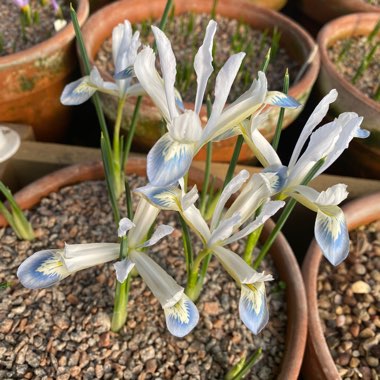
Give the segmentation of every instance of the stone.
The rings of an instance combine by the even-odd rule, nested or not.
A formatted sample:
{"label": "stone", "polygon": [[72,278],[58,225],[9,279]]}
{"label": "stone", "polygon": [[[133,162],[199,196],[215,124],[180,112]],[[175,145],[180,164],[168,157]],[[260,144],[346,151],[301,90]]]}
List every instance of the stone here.
{"label": "stone", "polygon": [[370,292],[371,290],[371,289],[370,285],[363,281],[358,281],[354,283],[353,283],[351,287],[353,293],[358,294],[365,294]]}
{"label": "stone", "polygon": [[147,361],[145,365],[147,372],[152,373],[156,372],[158,365],[157,366],[157,361],[155,359],[151,359]]}

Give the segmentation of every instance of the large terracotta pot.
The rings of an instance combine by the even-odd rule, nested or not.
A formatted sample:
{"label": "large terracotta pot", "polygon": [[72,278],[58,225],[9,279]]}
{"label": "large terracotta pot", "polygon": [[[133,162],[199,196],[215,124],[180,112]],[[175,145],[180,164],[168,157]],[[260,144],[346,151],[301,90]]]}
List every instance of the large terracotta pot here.
{"label": "large terracotta pot", "polygon": [[380,12],[380,7],[378,6],[372,5],[363,0],[298,0],[299,6],[305,14],[314,20],[323,23],[341,16],[348,14],[359,12]]}
{"label": "large terracotta pot", "polygon": [[[318,86],[321,93],[325,94],[335,87],[339,94],[338,98],[330,107],[330,113],[334,116],[347,111],[353,111],[364,117],[362,126],[371,131],[371,136],[367,139],[356,142],[355,146],[361,145],[359,149],[352,148],[350,149],[353,159],[360,160],[359,165],[363,166],[363,172],[374,178],[380,178],[380,103],[368,97],[347,80],[336,70],[335,66],[328,56],[328,47],[332,45],[338,40],[344,39],[351,36],[364,35],[368,35],[374,28],[376,24],[380,19],[380,13],[358,13],[339,18],[325,25],[318,35],[318,42],[321,58],[321,70],[318,79]],[[368,160],[368,156],[375,157],[374,161]],[[370,152],[367,152],[366,145],[370,146]]]}
{"label": "large terracotta pot", "polygon": [[[0,58],[0,81],[1,85],[0,98],[0,121],[25,123],[33,126],[37,140],[46,141],[60,141],[64,136],[73,110],[60,104],[60,95],[65,85],[72,80],[72,77],[78,66],[74,42],[75,33],[71,23],[65,28],[49,39],[23,51],[5,56]],[[83,24],[87,18],[89,11],[89,5],[88,0],[77,0],[77,11],[79,23]]]}
{"label": "large terracotta pot", "polygon": [[288,0],[247,0],[250,2],[255,5],[270,9],[277,10],[277,11],[281,9],[286,5],[287,1]]}
{"label": "large terracotta pot", "polygon": [[[292,250],[284,236],[280,233],[271,250],[271,255],[280,276],[280,280],[286,282],[286,298],[288,315],[285,351],[278,379],[285,380],[296,380],[300,371],[306,341],[307,325],[307,310],[305,292],[300,270]],[[54,172],[34,182],[15,194],[15,198],[22,208],[30,208],[37,204],[43,197],[65,186],[88,180],[98,180],[104,178],[103,166],[99,161],[86,164],[77,164]],[[146,171],[146,162],[145,158],[130,157],[125,172],[145,176]],[[201,188],[204,175],[202,171],[195,169],[191,169],[189,178],[190,182],[195,183]],[[264,226],[263,239],[269,235],[274,226],[274,222],[270,221]],[[7,224],[1,215],[0,220],[0,227]]]}
{"label": "large terracotta pot", "polygon": [[[310,246],[302,267],[302,272],[305,284],[308,303],[308,319],[309,323],[307,344],[305,354],[302,372],[306,379],[311,380],[333,380],[342,378],[339,375],[324,336],[318,310],[317,285],[317,281],[320,263],[322,259],[322,254],[315,240],[314,240]],[[352,201],[343,207],[348,227],[350,231],[362,225],[365,225],[380,219],[380,192],[375,194],[363,197],[356,200]]]}
{"label": "large terracotta pot", "polygon": [[[223,16],[241,20],[260,30],[277,26],[281,32],[284,45],[290,56],[301,63],[306,62],[315,50],[315,43],[305,30],[288,18],[276,12],[256,6],[246,0],[219,0],[217,6],[217,13]],[[102,43],[111,36],[113,27],[125,19],[129,19],[132,23],[150,19],[157,19],[161,17],[167,0],[152,0],[148,2],[141,0],[127,0],[117,2],[105,7],[90,17],[83,29],[84,40],[91,62],[93,63]],[[157,109],[149,99],[145,97],[141,108],[139,122],[135,137],[135,146],[146,149],[150,148],[160,136],[161,117]],[[319,56],[317,52],[300,81],[290,87],[289,93],[303,104],[306,102],[319,70]],[[210,13],[213,5],[213,0],[175,0],[175,14],[181,14],[187,12]],[[213,161],[227,162],[230,160],[235,143],[235,139],[230,139],[225,141],[216,143],[213,150]],[[262,127],[262,131],[268,140],[273,137],[279,110],[273,107],[268,120]],[[110,96],[102,95],[105,113],[110,120],[114,120],[117,107],[117,100]],[[125,117],[123,121],[123,128],[127,128],[129,121],[134,109],[135,99],[131,98],[125,106]],[[289,110],[285,112],[284,127],[288,126],[298,115],[301,111],[301,107],[296,110]],[[252,151],[244,144],[239,160],[247,160],[252,158]],[[206,108],[202,107],[201,113],[204,124],[206,121]],[[197,159],[205,159],[205,149],[198,154]],[[112,80],[111,76],[106,73],[102,73],[105,79]],[[194,109],[194,104],[186,104],[186,108]]]}

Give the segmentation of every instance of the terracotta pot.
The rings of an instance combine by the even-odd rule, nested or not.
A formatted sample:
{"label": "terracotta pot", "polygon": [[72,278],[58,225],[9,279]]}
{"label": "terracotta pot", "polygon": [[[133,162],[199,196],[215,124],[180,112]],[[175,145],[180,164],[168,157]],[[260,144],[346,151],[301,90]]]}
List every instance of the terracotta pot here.
{"label": "terracotta pot", "polygon": [[[327,51],[329,46],[333,45],[336,41],[347,38],[351,36],[364,35],[368,35],[374,28],[380,17],[380,13],[359,13],[339,18],[327,24],[320,32],[318,36],[318,42],[321,58],[321,70],[318,79],[318,86],[321,93],[325,94],[335,87],[339,94],[338,99],[330,106],[330,113],[334,116],[347,111],[353,111],[364,117],[362,126],[371,131],[371,136],[367,139],[356,142],[355,146],[362,145],[358,152],[353,155],[358,159],[363,156],[363,161],[360,161],[360,165],[366,165],[366,156],[370,155],[375,158],[373,162],[369,162],[367,173],[374,178],[380,178],[380,126],[379,122],[380,112],[380,102],[377,102],[364,94],[338,72],[333,62],[329,59]],[[366,148],[367,144],[371,147],[369,154]],[[363,155],[361,155],[360,151],[364,151]]]}
{"label": "terracotta pot", "polygon": [[380,7],[368,3],[363,0],[298,0],[299,6],[304,13],[312,19],[321,23],[324,23],[335,18],[348,14],[359,12],[380,12]]}
{"label": "terracotta pot", "polygon": [[[288,314],[285,351],[278,379],[285,380],[296,380],[300,371],[306,341],[307,325],[307,310],[305,292],[300,270],[292,250],[284,236],[280,233],[271,250],[271,254],[282,281],[286,282],[286,298]],[[101,162],[93,162],[89,163],[73,165],[49,174],[27,186],[16,194],[15,198],[22,208],[30,208],[39,203],[41,198],[65,186],[88,180],[98,180],[104,178],[103,168]],[[146,171],[146,159],[142,158],[131,157],[125,172],[145,176]],[[193,168],[190,172],[189,181],[201,187],[204,174],[200,170]],[[274,222],[270,221],[264,226],[263,239],[269,235],[274,226]],[[0,220],[0,226],[4,226],[6,222],[1,215]],[[223,182],[219,181],[219,185]]]}
{"label": "terracotta pot", "polygon": [[[217,13],[223,16],[241,20],[260,30],[277,26],[281,32],[284,45],[290,56],[296,60],[303,63],[309,58],[315,46],[313,39],[300,26],[281,14],[270,10],[258,7],[245,0],[218,0]],[[125,19],[129,19],[132,23],[150,19],[159,19],[162,14],[167,0],[152,0],[148,2],[141,0],[127,0],[117,2],[105,7],[90,17],[83,29],[84,40],[92,64],[104,41],[111,36],[113,27]],[[134,142],[135,146],[146,150],[150,148],[160,136],[161,117],[157,109],[149,99],[145,97],[141,108],[139,121]],[[290,87],[289,93],[303,104],[306,102],[319,70],[319,57],[317,53],[301,79],[295,84]],[[175,0],[175,14],[181,14],[189,11],[199,13],[210,13],[213,5],[213,0]],[[213,155],[213,161],[227,162],[230,160],[235,142],[235,138],[214,144]],[[273,137],[279,110],[274,107],[267,122],[262,127],[262,131],[269,140]],[[115,98],[101,94],[105,112],[109,120],[114,120],[118,103]],[[125,118],[123,122],[123,129],[129,125],[129,119],[133,112],[135,99],[131,98],[125,106]],[[289,110],[285,113],[284,127],[288,126],[300,113],[301,109]],[[252,152],[247,146],[243,145],[240,160],[248,160],[252,158]],[[206,122],[206,109],[204,105],[201,111],[202,121]],[[205,148],[198,154],[197,159],[205,159]],[[111,76],[106,73],[102,73],[105,79],[112,80]],[[186,108],[194,109],[194,104],[186,104]]]}
{"label": "terracotta pot", "polygon": [[[72,77],[78,66],[74,42],[75,33],[72,25],[70,24],[51,38],[28,49],[12,54],[0,58],[0,81],[1,85],[0,98],[0,120],[6,122],[19,122],[33,126],[37,140],[46,141],[60,141],[64,136],[73,110],[60,104],[60,95],[65,85],[73,79]],[[87,18],[89,11],[89,5],[88,0],[78,0],[77,12],[79,23],[83,24]]]}
{"label": "terracotta pot", "polygon": [[287,1],[288,0],[247,0],[251,3],[258,6],[270,9],[279,11],[281,9],[286,5]]}
{"label": "terracotta pot", "polygon": [[[308,319],[309,323],[307,344],[305,354],[302,372],[306,379],[311,380],[326,380],[341,379],[335,365],[324,336],[318,311],[317,286],[317,280],[322,254],[315,240],[310,245],[302,267],[302,272],[305,284],[308,303]],[[362,225],[365,225],[380,219],[380,193],[375,193],[347,203],[343,208],[350,231]]]}

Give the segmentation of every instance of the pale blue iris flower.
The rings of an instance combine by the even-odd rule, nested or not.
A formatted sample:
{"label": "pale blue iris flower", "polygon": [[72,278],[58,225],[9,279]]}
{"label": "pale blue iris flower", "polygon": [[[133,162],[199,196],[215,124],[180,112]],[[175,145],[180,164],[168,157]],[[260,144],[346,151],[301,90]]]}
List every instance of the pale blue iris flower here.
{"label": "pale blue iris flower", "polygon": [[[326,258],[334,265],[338,265],[347,257],[349,250],[349,242],[347,228],[343,212],[337,205],[347,197],[346,186],[341,184],[332,187],[321,193],[317,192],[309,187],[300,185],[308,173],[321,158],[325,159],[324,165],[314,174],[314,178],[330,167],[348,146],[353,137],[365,138],[369,135],[368,131],[360,128],[363,118],[352,112],[343,113],[333,121],[315,129],[325,116],[331,103],[337,99],[337,90],[333,90],[324,97],[314,110],[302,131],[287,167],[283,165],[278,155],[271,145],[260,132],[257,127],[264,116],[259,114],[252,117],[251,121],[245,123],[245,130],[243,134],[245,140],[265,168],[264,172],[275,174],[278,180],[272,190],[272,195],[279,194],[280,198],[292,197],[317,213],[315,228],[315,237]],[[303,149],[308,139],[309,141],[305,151]]]}
{"label": "pale blue iris flower", "polygon": [[[172,186],[159,188],[149,185],[135,190],[154,205],[166,210],[174,210],[180,212],[186,222],[202,240],[205,248],[211,250],[227,271],[239,284],[242,290],[239,308],[241,318],[244,323],[253,333],[258,334],[268,321],[268,312],[265,294],[265,287],[264,282],[272,279],[271,276],[256,272],[239,255],[224,247],[243,238],[261,226],[284,205],[284,201],[267,201],[271,191],[271,178],[253,176],[246,186],[248,190],[242,191],[243,197],[247,193],[251,193],[252,202],[247,202],[242,208],[242,198],[237,198],[223,216],[225,206],[230,197],[240,189],[249,177],[249,173],[244,169],[231,180],[222,192],[214,211],[210,226],[206,222],[194,204],[199,196],[195,186],[188,193],[184,193],[182,179],[180,182],[182,189]],[[261,205],[260,213],[255,215]]]}
{"label": "pale blue iris flower", "polygon": [[[120,222],[118,232],[119,237],[124,237],[128,232],[128,255],[126,259],[115,263],[116,277],[119,282],[124,282],[131,270],[135,267],[153,293],[158,299],[164,309],[168,330],[177,337],[182,337],[188,334],[196,325],[199,319],[199,314],[195,305],[184,293],[184,288],[178,285],[173,278],[169,275],[146,254],[141,250],[155,244],[164,237],[172,233],[173,227],[165,225],[159,225],[148,241],[146,237],[160,210],[142,198],[136,210],[133,222],[124,217]],[[93,243],[91,244],[66,244],[64,249],[53,249],[36,252],[22,263],[17,271],[17,275],[23,286],[32,289],[46,288],[54,285],[77,271],[118,259],[120,252],[120,243]]]}
{"label": "pale blue iris flower", "polygon": [[135,73],[140,83],[159,109],[166,123],[168,132],[158,140],[149,153],[147,159],[147,174],[150,183],[155,186],[167,186],[175,183],[187,173],[194,156],[206,143],[226,134],[234,127],[266,105],[273,105],[294,108],[300,104],[292,98],[280,92],[267,92],[265,74],[259,73],[260,81],[254,81],[250,89],[229,106],[224,109],[232,85],[246,53],[239,53],[231,56],[226,62],[217,75],[215,87],[215,96],[210,117],[203,129],[200,117],[200,113],[206,90],[208,80],[213,71],[212,60],[213,39],[216,31],[216,22],[212,20],[208,24],[204,40],[194,59],[194,68],[197,75],[197,89],[194,109],[185,109],[183,104],[175,89],[176,69],[176,60],[170,42],[166,36],[159,28],[152,26],[158,50],[163,78],[158,74],[155,65],[155,54],[150,47],[145,47],[137,56],[134,67]]}
{"label": "pale blue iris flower", "polygon": [[96,67],[92,68],[90,75],[85,76],[65,86],[64,90],[61,96],[61,103],[65,105],[78,105],[83,103],[89,99],[96,91],[112,95],[121,99],[127,96],[133,96],[142,95],[144,92],[141,86],[137,83],[133,84],[133,70],[132,68],[136,58],[138,50],[141,44],[139,38],[139,32],[132,33],[132,27],[129,21],[125,20],[123,24],[119,24],[113,29],[112,38],[112,55],[116,74],[122,71],[126,68],[130,68],[129,75],[120,79],[116,75],[116,81],[112,82],[104,81]]}

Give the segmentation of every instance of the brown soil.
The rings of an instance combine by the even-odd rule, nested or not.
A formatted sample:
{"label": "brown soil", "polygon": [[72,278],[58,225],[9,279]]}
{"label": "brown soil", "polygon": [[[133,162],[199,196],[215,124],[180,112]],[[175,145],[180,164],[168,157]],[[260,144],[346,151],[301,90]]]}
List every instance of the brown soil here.
{"label": "brown soil", "polygon": [[[229,101],[233,101],[247,89],[255,78],[268,50],[271,46],[272,32],[268,31],[264,33],[238,21],[217,15],[216,19],[218,26],[214,41],[214,73],[209,82],[208,90],[213,95],[215,77],[219,70],[230,55],[242,51],[247,53],[231,91]],[[177,60],[177,80],[176,85],[185,101],[194,101],[196,90],[196,78],[193,68],[193,59],[199,47],[202,43],[210,15],[206,14],[185,14],[169,19],[165,32],[170,40]],[[285,71],[288,67],[290,76],[290,84],[296,78],[300,65],[291,58],[281,46],[280,38],[280,46],[268,68],[267,75],[270,90],[282,90]],[[102,45],[95,60],[95,65],[113,74],[114,69],[111,57],[112,48],[111,39],[107,39]],[[143,43],[152,45],[154,41],[150,28],[151,22],[135,25],[136,29],[140,30]],[[152,23],[158,26],[158,21]]]}
{"label": "brown soil", "polygon": [[[347,39],[338,41],[328,49],[329,58],[334,62],[339,73],[352,83],[352,81],[357,71],[361,64],[363,58],[368,55],[372,48],[376,43],[380,43],[380,35],[369,44],[366,36],[357,36]],[[370,98],[374,99],[376,93],[380,91],[380,46],[378,46],[375,55],[361,77],[356,81],[355,86],[357,88]]]}
{"label": "brown soil", "polygon": [[345,379],[377,380],[380,369],[379,361],[380,357],[380,221],[367,226],[359,228],[351,233],[351,250],[349,259],[337,267],[333,267],[324,260],[322,262],[318,279],[318,299],[319,313],[322,323],[326,340],[337,367],[340,376]]}
{"label": "brown soil", "polygon": [[[249,379],[271,379],[276,377],[284,350],[286,322],[286,308],[283,291],[278,283],[278,277],[270,260],[265,263],[263,269],[274,274],[276,280],[267,287],[271,319],[268,325],[260,335],[254,337],[238,318],[238,304],[240,291],[215,259],[211,261],[204,290],[199,302],[200,322],[191,334],[182,339],[175,338],[166,331],[163,310],[139,276],[132,281],[127,324],[119,335],[109,332],[114,294],[115,277],[112,263],[78,272],[52,288],[36,291],[25,289],[19,283],[15,275],[19,264],[35,251],[50,247],[63,247],[64,242],[73,243],[116,241],[116,229],[113,224],[110,207],[103,182],[85,182],[53,193],[27,214],[37,232],[38,238],[34,242],[19,241],[9,228],[0,229],[0,283],[8,282],[11,286],[0,290],[0,379],[16,378],[93,379],[97,378],[112,379],[221,379],[229,368],[239,360],[244,353],[251,353],[259,347],[263,347],[264,357],[255,366]],[[150,255],[183,285],[185,277],[185,266],[180,232],[177,228],[172,235],[150,249]],[[174,213],[161,213],[158,220],[178,227]],[[145,183],[143,179],[135,179],[133,183],[140,186]]]}
{"label": "brown soil", "polygon": [[[21,26],[19,7],[14,4],[12,0],[2,0],[0,3],[0,56],[3,56],[21,51],[31,47],[49,38],[55,34],[54,23],[56,16],[53,7],[49,4],[45,6],[41,5],[40,0],[30,0],[30,5],[33,12],[37,12],[39,16],[38,22],[26,27],[24,33]],[[65,20],[70,21],[69,7],[70,1],[66,0],[57,0],[60,6]]]}

